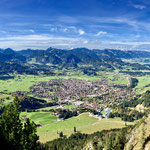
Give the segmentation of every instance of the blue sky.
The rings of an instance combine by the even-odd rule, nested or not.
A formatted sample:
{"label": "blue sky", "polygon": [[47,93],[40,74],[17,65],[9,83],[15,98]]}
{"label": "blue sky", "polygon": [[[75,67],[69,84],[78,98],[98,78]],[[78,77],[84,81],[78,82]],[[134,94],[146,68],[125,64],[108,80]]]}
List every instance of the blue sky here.
{"label": "blue sky", "polygon": [[0,47],[5,48],[10,47],[17,50],[30,48],[35,49],[45,49],[49,47],[53,47],[60,48],[69,49],[77,47],[85,47],[93,49],[96,48],[101,49],[108,48],[139,50],[150,50],[150,0],[0,0]]}

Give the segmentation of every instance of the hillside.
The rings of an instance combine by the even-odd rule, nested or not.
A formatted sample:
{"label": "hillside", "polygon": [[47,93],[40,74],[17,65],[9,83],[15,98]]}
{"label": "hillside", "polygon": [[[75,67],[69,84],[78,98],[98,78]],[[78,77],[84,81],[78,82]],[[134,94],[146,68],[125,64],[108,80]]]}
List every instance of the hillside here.
{"label": "hillside", "polygon": [[150,115],[144,120],[145,119],[141,120],[141,124],[140,122],[138,126],[137,124],[137,127],[133,129],[131,133],[128,135],[127,136],[128,142],[126,143],[124,148],[126,149],[124,150],[149,150],[150,146]]}

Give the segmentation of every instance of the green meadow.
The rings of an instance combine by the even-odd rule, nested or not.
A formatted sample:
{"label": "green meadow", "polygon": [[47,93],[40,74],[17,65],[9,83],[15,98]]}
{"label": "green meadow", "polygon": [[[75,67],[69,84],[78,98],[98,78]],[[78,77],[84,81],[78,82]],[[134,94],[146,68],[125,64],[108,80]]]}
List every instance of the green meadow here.
{"label": "green meadow", "polygon": [[[90,76],[84,75],[80,76],[76,75],[60,76],[45,76],[25,75],[15,75],[15,77],[14,79],[4,80],[0,80],[0,92],[11,93],[11,92],[20,91],[29,91],[29,88],[33,85],[41,81],[49,81],[51,79],[59,79],[63,78],[66,79],[75,78],[75,79],[91,81],[98,80],[104,77],[109,78],[107,79],[112,79],[118,77],[123,77],[126,75],[120,74],[116,74],[109,72],[110,73],[102,72],[101,75],[97,76]],[[113,82],[117,83],[127,83],[126,79],[118,79],[119,80]]]}
{"label": "green meadow", "polygon": [[[77,76],[73,75],[69,76],[43,76],[25,75],[16,75],[14,79],[4,80],[0,80],[0,92],[9,93],[17,91],[29,91],[29,88],[33,85],[41,81],[48,81],[51,79],[59,79],[63,78],[68,79],[73,78],[83,80],[92,81],[100,79],[104,77],[109,78],[107,79],[112,79],[116,78],[117,79],[113,81],[109,80],[109,83],[119,84],[120,83],[127,85],[128,83],[127,75],[123,74],[122,74],[107,72],[108,73],[103,73],[99,76]],[[150,90],[150,86],[145,87],[145,86],[150,84],[150,76],[148,75],[144,76],[134,77],[137,78],[139,80],[138,84],[136,87],[137,93],[142,93],[146,91],[146,90]]]}
{"label": "green meadow", "polygon": [[146,92],[148,90],[150,90],[150,76],[149,75],[145,75],[147,76],[135,77],[139,80],[138,84],[135,89],[136,89],[137,93],[140,94]]}
{"label": "green meadow", "polygon": [[120,84],[128,85],[126,84],[128,84],[128,80],[127,77],[122,77],[124,78],[119,78],[113,81],[110,80],[109,83]]}
{"label": "green meadow", "polygon": [[[21,115],[25,115],[37,124],[39,124],[42,126],[37,128],[37,134],[39,135],[41,143],[42,142],[44,142],[55,139],[59,137],[59,134],[57,134],[61,131],[63,131],[64,135],[70,136],[73,132],[74,134],[74,127],[76,127],[77,131],[81,131],[80,132],[89,134],[94,132],[103,130],[104,129],[121,128],[125,126],[125,122],[120,119],[121,118],[108,119],[104,119],[100,120],[91,116],[89,116],[89,113],[84,113],[76,117],[73,117],[64,121],[57,119],[57,117],[52,115],[50,112],[22,112]],[[127,122],[128,125],[134,123],[131,123]]]}
{"label": "green meadow", "polygon": [[51,77],[34,76],[31,75],[19,75],[21,76],[17,76],[13,79],[11,79],[4,81],[6,80],[0,80],[0,91],[2,92],[11,93],[9,92],[22,91],[28,91],[30,86],[31,86],[36,83],[42,81],[47,81],[51,79]]}
{"label": "green meadow", "polygon": [[68,109],[72,108],[76,108],[76,106],[71,104],[69,105],[70,104],[64,106],[66,107],[64,108]]}
{"label": "green meadow", "polygon": [[33,85],[41,81],[49,81],[51,79],[59,79],[63,78],[67,79],[72,78],[83,80],[87,80],[91,81],[100,79],[102,77],[82,76],[42,76],[26,75],[19,75],[21,76],[17,76],[13,79],[5,80],[0,80],[0,92],[11,93],[11,92],[20,91],[29,91],[29,88]]}

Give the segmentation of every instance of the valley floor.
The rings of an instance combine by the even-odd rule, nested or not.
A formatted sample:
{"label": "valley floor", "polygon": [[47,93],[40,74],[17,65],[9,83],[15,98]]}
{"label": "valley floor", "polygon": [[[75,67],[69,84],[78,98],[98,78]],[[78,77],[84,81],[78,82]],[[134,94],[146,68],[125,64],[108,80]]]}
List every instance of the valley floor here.
{"label": "valley floor", "polygon": [[[56,117],[57,116],[52,115],[52,112],[47,112],[41,111],[40,112],[40,108],[38,112],[23,112],[22,111],[21,116],[25,116],[33,121],[38,125],[37,129],[37,133],[40,137],[40,141],[43,142],[49,141],[55,139],[59,137],[59,133],[62,131],[64,135],[68,136],[74,133],[74,128],[75,126],[78,132],[90,134],[94,132],[99,131],[106,129],[119,128],[125,127],[127,125],[132,125],[135,123],[133,122],[125,122],[120,119],[122,118],[105,119],[101,119],[101,120],[90,115],[89,117],[89,112],[80,114],[79,116],[70,118],[65,120],[61,120]],[[90,76],[83,76],[79,77],[77,76],[43,76],[21,75],[17,75],[14,79],[10,79],[5,81],[0,80],[0,93],[1,91],[0,97],[1,99],[5,99],[3,103],[0,104],[0,106],[3,106],[8,104],[11,103],[12,99],[13,99],[10,93],[12,92],[19,91],[29,91],[29,88],[33,85],[41,81],[48,81],[51,79],[59,79],[63,78],[67,79],[69,78],[73,78],[91,81],[99,79],[105,77],[109,79],[109,83],[119,84],[123,84],[127,85],[128,83],[127,77],[129,77],[125,74],[121,74],[106,72],[108,73],[102,74],[104,75],[94,77]],[[150,76],[144,76],[136,78],[140,81],[136,87],[136,90],[140,93],[146,90],[150,90]],[[41,109],[48,110],[55,107],[46,107]],[[68,105],[67,108],[73,108],[76,106],[72,105]]]}
{"label": "valley floor", "polygon": [[40,137],[40,141],[43,142],[49,141],[55,139],[59,137],[59,132],[63,131],[63,134],[68,136],[74,133],[74,128],[75,126],[78,132],[90,134],[94,132],[99,131],[106,129],[106,130],[116,128],[121,128],[126,126],[124,125],[132,125],[135,123],[133,122],[125,122],[120,119],[121,118],[108,119],[104,119],[100,120],[94,117],[90,116],[89,117],[89,113],[85,113],[78,115],[80,116],[70,118],[66,120],[62,121],[58,120],[57,117],[56,117],[52,115],[48,112],[29,112],[31,113],[22,112],[21,115],[25,115],[28,117],[37,124],[40,124],[41,126],[37,128],[37,133]]}

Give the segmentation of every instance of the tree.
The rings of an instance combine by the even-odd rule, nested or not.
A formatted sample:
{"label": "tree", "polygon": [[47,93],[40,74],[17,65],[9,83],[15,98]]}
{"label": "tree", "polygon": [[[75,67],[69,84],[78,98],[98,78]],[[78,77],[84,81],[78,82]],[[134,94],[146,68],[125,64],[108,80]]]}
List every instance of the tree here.
{"label": "tree", "polygon": [[74,132],[76,132],[76,127],[74,127]]}
{"label": "tree", "polygon": [[19,99],[16,97],[13,102],[13,104],[9,104],[9,105],[5,107],[4,112],[2,114],[0,123],[3,130],[3,134],[9,143],[12,143],[16,149],[21,149],[21,145],[22,129],[22,124],[20,119],[19,118],[20,114],[19,110],[20,108],[19,103]]}
{"label": "tree", "polygon": [[59,134],[60,138],[63,137],[63,133],[62,130]]}
{"label": "tree", "polygon": [[24,125],[21,123],[20,116],[20,107],[19,103],[20,103],[19,99],[16,97],[13,102],[13,103],[6,106],[0,118],[0,144],[4,145],[5,150],[6,149],[13,150],[31,150],[38,149],[38,137],[36,134],[36,125],[32,122],[31,124],[29,118]]}
{"label": "tree", "polygon": [[29,118],[28,120],[27,118],[25,125],[24,123],[23,134],[22,140],[23,142],[23,149],[26,150],[37,150],[37,148],[39,144],[37,142],[39,138],[36,134],[36,124],[34,122],[30,122]]}

